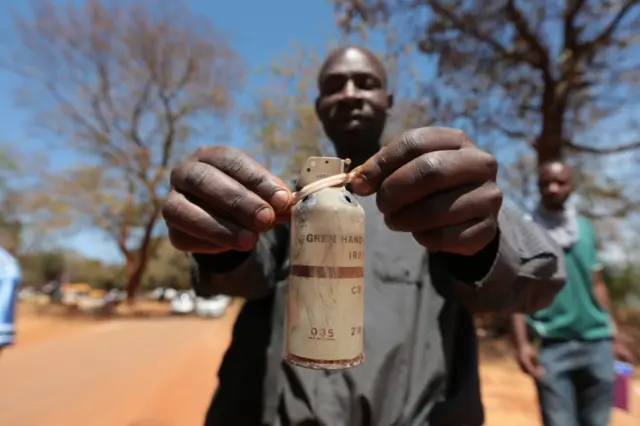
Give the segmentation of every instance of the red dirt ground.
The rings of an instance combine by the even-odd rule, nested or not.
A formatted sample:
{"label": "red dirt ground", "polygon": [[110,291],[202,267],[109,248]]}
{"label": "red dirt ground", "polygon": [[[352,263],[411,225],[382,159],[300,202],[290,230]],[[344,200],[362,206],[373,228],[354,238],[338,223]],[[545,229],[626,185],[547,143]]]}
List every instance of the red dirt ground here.
{"label": "red dirt ground", "polygon": [[[200,426],[216,380],[216,369],[229,342],[231,329],[239,304],[235,304],[222,320],[167,317],[165,306],[151,304],[138,308],[138,315],[130,312],[115,319],[99,320],[78,317],[66,318],[60,312],[37,316],[33,307],[20,306],[18,323],[18,343],[0,356],[0,424],[10,426],[46,425],[51,426]],[[533,386],[509,358],[489,359],[485,357],[481,369],[484,400],[487,410],[487,426],[536,426],[540,425]],[[640,425],[640,394],[634,396],[635,416],[616,411],[612,426]]]}

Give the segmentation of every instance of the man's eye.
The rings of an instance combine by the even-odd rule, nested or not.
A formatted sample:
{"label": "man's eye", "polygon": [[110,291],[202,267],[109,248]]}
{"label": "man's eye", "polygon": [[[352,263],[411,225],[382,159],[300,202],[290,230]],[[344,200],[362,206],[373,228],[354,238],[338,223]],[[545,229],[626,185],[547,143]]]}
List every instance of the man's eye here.
{"label": "man's eye", "polygon": [[331,94],[339,92],[343,88],[345,81],[339,78],[327,78],[323,83],[321,89],[324,94]]}
{"label": "man's eye", "polygon": [[365,75],[361,75],[356,78],[355,81],[356,84],[359,88],[367,90],[371,90],[375,89],[379,87],[378,81],[374,78],[370,76]]}

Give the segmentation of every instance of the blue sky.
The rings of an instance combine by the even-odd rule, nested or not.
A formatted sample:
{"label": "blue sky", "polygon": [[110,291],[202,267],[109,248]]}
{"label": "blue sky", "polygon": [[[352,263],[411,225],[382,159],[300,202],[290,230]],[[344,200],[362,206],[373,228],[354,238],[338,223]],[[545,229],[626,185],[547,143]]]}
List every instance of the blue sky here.
{"label": "blue sky", "polygon": [[[216,1],[212,0],[189,0],[192,10],[213,22],[216,27],[228,36],[233,47],[243,59],[247,68],[247,81],[237,99],[240,108],[248,105],[257,89],[265,86],[264,75],[258,71],[261,67],[271,64],[274,59],[288,50],[292,43],[318,51],[324,49],[328,43],[338,41],[339,35],[335,27],[332,8],[328,0],[273,0],[269,1],[251,0]],[[14,101],[15,90],[18,84],[18,78],[0,68],[0,143],[15,143],[24,151],[39,150],[47,152],[52,164],[61,168],[81,160],[71,152],[61,149],[52,149],[47,143],[30,131],[27,112],[17,107]],[[121,258],[114,244],[97,231],[88,230],[68,237],[61,242],[64,246],[74,249],[87,256],[115,262]],[[0,34],[5,35],[11,24],[11,12],[25,13],[29,2],[22,3],[0,0]],[[240,124],[235,118],[230,121],[231,138],[218,143],[229,143],[240,146],[245,145],[246,137]],[[382,47],[374,42],[372,48]]]}
{"label": "blue sky", "polygon": [[[192,10],[213,21],[214,25],[228,36],[233,47],[241,55],[247,66],[247,81],[237,100],[240,106],[245,105],[251,100],[251,94],[265,84],[263,75],[256,71],[272,62],[275,57],[287,51],[292,42],[305,47],[321,49],[329,42],[339,37],[334,25],[331,5],[326,0],[274,0],[270,1],[244,0],[222,1],[190,0]],[[53,165],[60,167],[75,163],[78,159],[73,153],[60,149],[52,151],[43,141],[29,131],[27,112],[16,107],[14,97],[18,79],[7,71],[0,70],[0,115],[2,119],[0,129],[0,143],[18,143],[22,151],[46,149]],[[98,231],[86,231],[64,239],[63,245],[77,250],[87,256],[112,261],[120,258],[118,251],[113,244]],[[10,26],[11,14],[3,13],[8,10],[23,13],[27,11],[28,2],[23,3],[0,0],[0,33],[4,34]],[[238,122],[231,122],[231,139],[223,142],[240,145],[244,144],[244,134]]]}

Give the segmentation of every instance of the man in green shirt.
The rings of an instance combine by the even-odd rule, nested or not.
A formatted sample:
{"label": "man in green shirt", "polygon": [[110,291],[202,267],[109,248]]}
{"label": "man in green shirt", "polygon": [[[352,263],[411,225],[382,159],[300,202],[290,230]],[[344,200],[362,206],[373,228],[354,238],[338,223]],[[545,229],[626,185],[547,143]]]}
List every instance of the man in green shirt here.
{"label": "man in green shirt", "polygon": [[[520,367],[536,381],[543,422],[545,426],[608,426],[613,399],[614,372],[613,367],[615,356],[629,361],[629,353],[621,342],[612,318],[609,314],[610,302],[607,289],[601,274],[602,268],[598,261],[596,233],[591,222],[578,214],[567,202],[573,190],[572,170],[560,161],[552,161],[541,165],[539,169],[539,187],[541,202],[532,217],[564,249],[567,278],[567,282],[550,306],[527,317],[523,315],[514,315],[512,320]],[[539,340],[539,351],[534,347],[529,339],[529,332]]]}

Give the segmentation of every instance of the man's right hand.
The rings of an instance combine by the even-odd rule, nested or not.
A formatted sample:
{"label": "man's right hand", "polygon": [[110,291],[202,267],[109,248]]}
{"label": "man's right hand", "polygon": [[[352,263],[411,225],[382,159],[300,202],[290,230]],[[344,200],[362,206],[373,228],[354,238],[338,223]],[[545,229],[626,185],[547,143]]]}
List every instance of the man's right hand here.
{"label": "man's right hand", "polygon": [[231,251],[248,251],[254,248],[260,233],[272,228],[276,222],[277,216],[288,213],[293,195],[282,181],[241,151],[226,146],[214,146],[199,149],[171,171],[171,190],[163,206],[162,213],[168,227],[170,240],[177,249],[187,252],[216,254]]}
{"label": "man's right hand", "polygon": [[522,371],[531,376],[535,379],[539,379],[543,377],[544,373],[544,369],[540,363],[537,350],[530,344],[522,344],[518,349],[517,360],[520,367]]}

